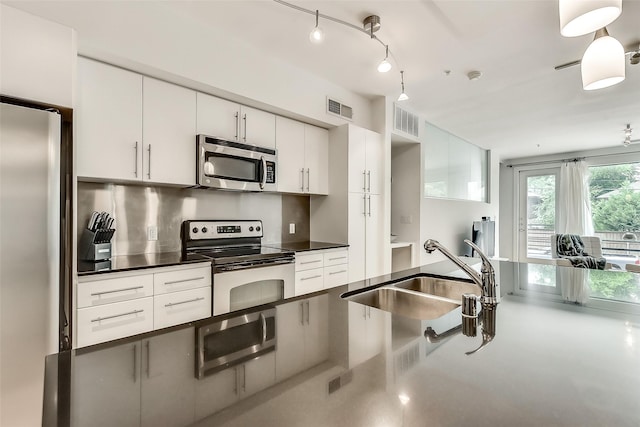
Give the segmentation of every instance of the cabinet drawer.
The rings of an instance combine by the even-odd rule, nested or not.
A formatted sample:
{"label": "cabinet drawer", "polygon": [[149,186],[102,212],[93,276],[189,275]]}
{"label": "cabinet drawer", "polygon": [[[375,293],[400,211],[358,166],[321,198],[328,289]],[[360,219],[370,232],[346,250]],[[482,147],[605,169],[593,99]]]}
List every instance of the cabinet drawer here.
{"label": "cabinet drawer", "polygon": [[296,272],[296,276],[295,293],[296,296],[318,291],[319,290],[323,289],[324,283],[324,268],[317,268],[315,269],[307,270],[300,272]]}
{"label": "cabinet drawer", "polygon": [[93,307],[89,307],[77,310],[77,346],[82,347],[112,340],[150,331],[153,329],[153,297],[138,299]]}
{"label": "cabinet drawer", "polygon": [[348,283],[348,267],[347,263],[342,265],[337,265],[324,268],[324,288],[326,289],[346,284]]}
{"label": "cabinet drawer", "polygon": [[203,287],[211,287],[211,266],[203,267],[158,273],[154,274],[154,294],[158,295],[177,291],[181,291]]}
{"label": "cabinet drawer", "polygon": [[323,261],[324,257],[322,252],[313,252],[301,255],[296,252],[296,256],[295,267],[296,271],[300,271],[318,268],[323,267]]}
{"label": "cabinet drawer", "polygon": [[149,274],[142,274],[133,276],[121,277],[110,279],[88,281],[84,282],[80,281],[77,286],[77,308],[96,306],[146,297],[153,296],[153,275]]}
{"label": "cabinet drawer", "polygon": [[154,297],[154,329],[158,329],[197,320],[211,316],[211,286],[183,291],[170,293]]}
{"label": "cabinet drawer", "polygon": [[339,250],[341,251],[324,252],[324,267],[332,266],[342,264],[348,264],[348,250]]}

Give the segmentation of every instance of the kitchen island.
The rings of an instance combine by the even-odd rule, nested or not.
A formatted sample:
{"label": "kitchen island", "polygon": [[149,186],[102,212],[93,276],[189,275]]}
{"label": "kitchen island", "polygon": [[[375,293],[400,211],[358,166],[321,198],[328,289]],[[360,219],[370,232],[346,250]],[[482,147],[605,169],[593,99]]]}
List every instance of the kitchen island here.
{"label": "kitchen island", "polygon": [[[162,357],[143,353],[144,336],[81,351],[67,352],[47,357],[44,425],[73,426],[92,425],[305,426],[461,426],[471,425],[640,426],[636,392],[640,379],[640,319],[633,296],[608,301],[579,293],[581,283],[588,288],[590,274],[563,267],[545,266],[545,277],[532,265],[504,262],[495,263],[502,299],[496,311],[496,336],[486,347],[471,356],[464,353],[481,345],[481,334],[474,338],[457,334],[439,343],[428,343],[423,334],[427,326],[442,334],[461,323],[460,309],[432,321],[405,318],[341,299],[341,293],[423,273],[464,277],[450,262],[446,261],[288,300],[277,306],[279,336],[276,352],[259,357],[268,363],[232,367],[203,380],[196,380],[193,373],[194,329],[198,323],[175,328],[150,338]],[[141,345],[125,353],[127,362],[134,358],[119,380],[104,366],[115,358],[105,357],[126,345],[135,345],[136,338]],[[318,362],[297,372],[284,375],[281,360],[308,357],[310,353],[323,355]],[[294,313],[307,301],[325,311],[311,320],[285,317],[285,307],[292,307]],[[303,340],[286,340],[285,332],[296,327],[296,323],[321,323],[305,330]],[[634,282],[637,276],[626,272],[607,272],[612,282]],[[174,364],[170,356],[178,342],[188,349]],[[571,282],[569,294],[565,286],[551,286],[549,278]],[[274,378],[268,385],[255,388],[266,376]],[[127,399],[122,384],[128,382],[132,391]],[[218,386],[231,378],[236,380],[227,389]]]}

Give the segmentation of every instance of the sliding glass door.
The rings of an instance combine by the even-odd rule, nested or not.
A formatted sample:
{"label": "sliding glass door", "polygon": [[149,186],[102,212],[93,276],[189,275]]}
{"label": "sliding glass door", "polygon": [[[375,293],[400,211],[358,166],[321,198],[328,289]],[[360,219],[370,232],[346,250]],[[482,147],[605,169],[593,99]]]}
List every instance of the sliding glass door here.
{"label": "sliding glass door", "polygon": [[518,259],[521,262],[551,263],[551,237],[556,231],[556,215],[558,202],[557,191],[559,180],[559,174],[560,168],[554,168],[519,171],[518,202],[518,233],[517,237]]}

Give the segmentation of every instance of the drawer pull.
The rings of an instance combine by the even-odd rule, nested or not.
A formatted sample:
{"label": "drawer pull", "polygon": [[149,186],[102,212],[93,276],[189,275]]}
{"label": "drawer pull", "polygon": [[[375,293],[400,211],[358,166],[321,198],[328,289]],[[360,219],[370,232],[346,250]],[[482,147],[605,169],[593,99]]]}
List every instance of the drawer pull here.
{"label": "drawer pull", "polygon": [[165,285],[169,285],[187,282],[192,281],[196,281],[203,280],[206,278],[203,276],[200,277],[192,278],[177,280],[164,282]]}
{"label": "drawer pull", "polygon": [[329,272],[330,276],[331,275],[343,273],[347,272],[347,270],[339,270],[341,271]]}
{"label": "drawer pull", "polygon": [[115,315],[103,317],[99,317],[95,319],[92,319],[91,322],[99,322],[105,320],[121,317],[131,315],[133,315],[144,312],[144,311],[145,310],[142,309],[138,310],[134,310],[130,312]]}
{"label": "drawer pull", "polygon": [[135,286],[137,287],[133,287],[115,290],[104,291],[100,292],[92,293],[91,296],[98,296],[112,293],[129,291],[133,290],[142,289],[145,287],[143,286]]}
{"label": "drawer pull", "polygon": [[308,277],[304,277],[300,279],[301,281],[308,280],[309,280],[322,277],[322,275],[313,275],[315,276]]}
{"label": "drawer pull", "polygon": [[196,298],[184,301],[173,303],[171,303],[165,304],[165,307],[170,307],[183,304],[200,301],[206,299],[203,297],[200,297]]}
{"label": "drawer pull", "polygon": [[314,261],[310,261],[300,262],[300,265],[303,265],[308,264],[321,262],[323,260],[312,260]]}
{"label": "drawer pull", "polygon": [[342,257],[329,258],[330,261],[338,260],[342,259],[346,259],[347,258],[346,256],[342,256]]}

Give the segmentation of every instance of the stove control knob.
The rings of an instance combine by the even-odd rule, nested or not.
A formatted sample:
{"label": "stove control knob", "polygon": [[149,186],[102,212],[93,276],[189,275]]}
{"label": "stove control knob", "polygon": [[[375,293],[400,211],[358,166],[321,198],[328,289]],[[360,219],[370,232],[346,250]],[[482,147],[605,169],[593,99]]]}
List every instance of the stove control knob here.
{"label": "stove control knob", "polygon": [[254,231],[254,227],[252,226],[250,226],[249,229],[250,232]]}
{"label": "stove control knob", "polygon": [[195,233],[193,234],[198,233],[198,228],[194,227],[192,230],[192,232]]}
{"label": "stove control knob", "polygon": [[206,227],[202,227],[202,232],[205,233],[208,231]]}
{"label": "stove control knob", "polygon": [[256,226],[256,231],[260,232],[259,231],[261,230],[261,227],[260,226]]}

